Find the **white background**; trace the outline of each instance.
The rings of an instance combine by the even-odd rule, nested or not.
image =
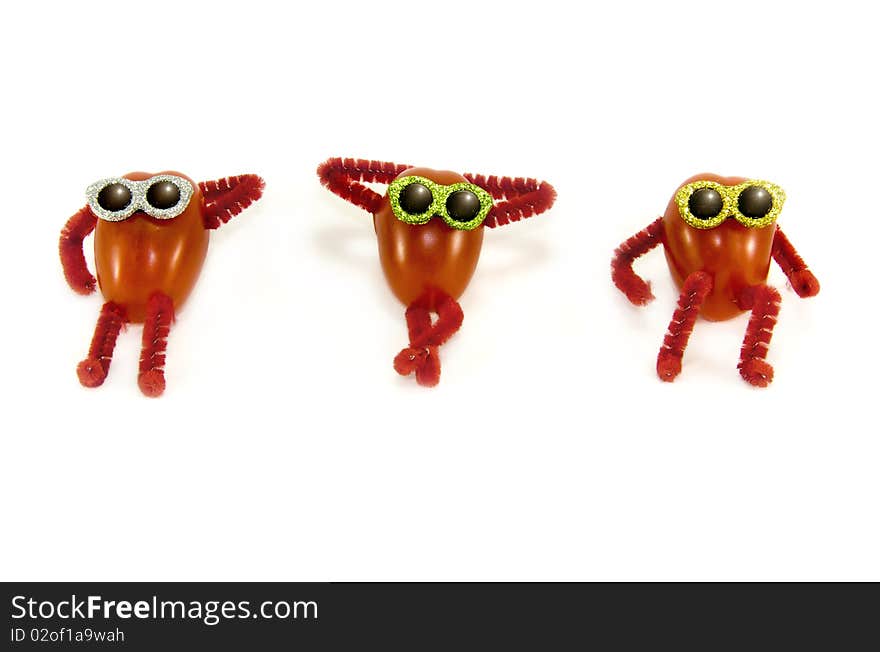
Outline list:
[[[873,3],[670,2],[334,3],[32,2],[5,7],[2,31],[3,320],[0,576],[4,579],[136,580],[545,579],[879,579],[877,390],[878,44]],[[265,199],[212,235],[209,256],[196,292],[180,312],[169,343],[165,397],[142,398],[135,381],[141,328],[122,333],[107,383],[94,391],[80,387],[74,369],[87,350],[102,298],[76,296],[65,286],[57,255],[58,232],[95,179],[132,171],[177,169],[199,180],[255,171],[267,179]],[[769,357],[777,376],[769,390],[752,389],[735,370],[747,316],[719,324],[698,322],[679,380],[665,385],[654,374],[655,359],[677,296],[659,250],[636,265],[658,297],[645,309],[633,308],[609,281],[612,249],[661,213],[680,181],[701,170],[773,180],[789,194],[780,223],[823,284],[819,297],[800,301],[774,266],[770,278],[784,298]],[[442,351],[443,381],[431,391],[395,374],[391,359],[407,343],[403,312],[381,277],[370,217],[321,188],[314,168],[335,154],[491,174],[537,176],[557,186],[558,204],[541,218],[487,232],[481,263],[463,300],[464,326]]]

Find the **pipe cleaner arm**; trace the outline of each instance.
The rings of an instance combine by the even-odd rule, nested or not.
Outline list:
[[[663,225],[662,218],[658,218],[647,227],[624,242],[616,249],[611,264],[612,279],[617,288],[624,293],[631,303],[638,306],[645,305],[654,298],[650,288],[650,284],[634,273],[632,266],[634,261],[661,243],[663,238]]]
[[[69,286],[78,294],[87,295],[95,291],[96,280],[89,270],[83,253],[83,241],[96,227],[97,219],[88,206],[86,205],[70,218],[61,231],[59,243],[59,253],[64,275]]]
[[[781,229],[777,227],[773,240],[772,251],[772,256],[787,277],[792,287],[799,297],[804,298],[815,296],[820,291],[820,284]]]
[[[261,197],[265,184],[262,178],[253,174],[246,174],[198,183],[203,199],[203,221],[206,229],[215,229],[224,224],[247,208]]]
[[[389,184],[401,173],[412,166],[392,163],[359,159],[334,157],[327,160],[316,169],[322,184],[333,193],[372,214],[378,211],[383,197],[363,184],[365,183],[376,183]]]
[[[529,178],[517,178],[489,176],[468,173],[464,175],[467,180],[489,192],[497,202],[489,212],[482,225],[492,228],[501,226],[540,214],[551,208],[555,201],[556,195],[555,189],[549,183]]]

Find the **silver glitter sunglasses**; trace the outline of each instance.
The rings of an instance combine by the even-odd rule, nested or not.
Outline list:
[[[181,177],[162,174],[140,181],[134,181],[119,177],[103,179],[88,186],[86,193],[88,204],[93,213],[100,219],[113,222],[125,220],[139,210],[156,219],[173,219],[185,211],[195,190],[189,181]]]

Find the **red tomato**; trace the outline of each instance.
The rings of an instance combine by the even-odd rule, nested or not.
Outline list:
[[[717,321],[729,319],[743,312],[738,298],[744,289],[765,283],[768,275],[774,236],[776,229],[775,223],[762,228],[748,228],[733,219],[728,219],[718,226],[710,229],[698,229],[691,226],[681,217],[674,194],[663,217],[665,255],[672,275],[679,290],[690,273],[703,270],[712,276],[713,287],[700,309],[700,314],[707,319]],[[701,174],[688,179],[678,188],[699,180],[708,180],[730,187],[746,180],[740,177],[724,177],[712,174]]]
[[[153,218],[140,211],[120,222],[97,221],[94,244],[97,278],[103,297],[124,307],[128,320],[138,323],[144,322],[147,299],[159,290],[173,300],[174,308],[178,311],[193,289],[199,276],[207,253],[209,233],[204,226],[202,212],[202,196],[197,183],[177,172],[162,172],[188,179],[193,186],[194,192],[185,211],[175,218],[163,220]],[[141,172],[129,173],[125,178],[136,181],[147,179],[155,175]]]
[[[468,231],[451,228],[439,216],[422,225],[414,225],[403,222],[394,217],[387,193],[380,208],[374,216],[374,227],[377,235],[380,259],[387,282],[399,300],[408,305],[430,288],[439,289],[456,299],[464,292],[472,277],[478,262],[483,240],[484,226]],[[416,175],[424,177],[443,185],[468,181],[462,175],[448,171],[438,171],[426,168],[410,168],[397,177]]]

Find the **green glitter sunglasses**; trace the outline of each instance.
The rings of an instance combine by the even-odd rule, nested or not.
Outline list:
[[[442,185],[420,176],[407,176],[396,179],[389,184],[388,195],[394,216],[399,220],[408,224],[419,225],[427,223],[436,215],[440,216],[449,227],[460,230],[473,230],[480,226],[494,205],[492,197],[485,189],[468,182],[462,182],[449,185]]]

